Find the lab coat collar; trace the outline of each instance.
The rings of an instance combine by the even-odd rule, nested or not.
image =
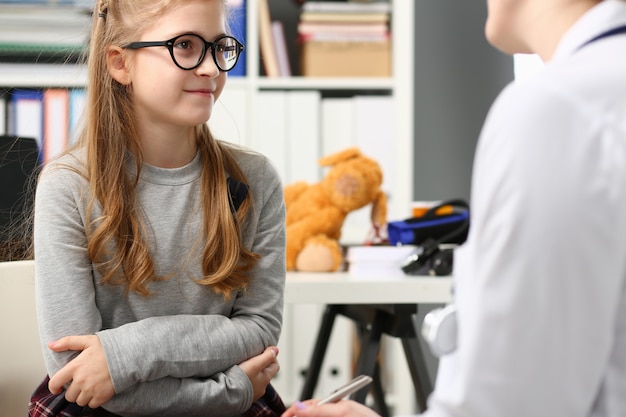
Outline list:
[[[595,6],[582,16],[565,34],[558,46],[551,61],[554,62],[569,56],[576,51],[588,41],[600,34],[619,26],[626,24],[626,2],[621,0],[604,0]]]

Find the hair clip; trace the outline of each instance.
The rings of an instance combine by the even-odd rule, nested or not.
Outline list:
[[[99,18],[101,18],[105,19],[107,15],[108,9],[108,1],[106,0],[101,0],[100,3],[98,15]]]

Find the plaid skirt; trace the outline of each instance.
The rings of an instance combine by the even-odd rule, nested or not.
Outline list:
[[[64,393],[58,394],[52,394],[48,388],[49,377],[47,376],[37,388],[31,397],[29,404],[28,417],[120,417],[115,414],[109,412],[102,408],[92,409],[87,406],[82,407],[65,399]],[[250,407],[241,417],[279,417],[286,409],[284,403],[279,395],[270,384],[267,387],[265,394]]]

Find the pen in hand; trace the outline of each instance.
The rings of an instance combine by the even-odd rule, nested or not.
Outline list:
[[[318,402],[318,405],[329,403],[334,403],[351,394],[358,391],[372,382],[372,378],[366,375],[360,375],[345,385],[340,387],[332,392],[327,396]]]

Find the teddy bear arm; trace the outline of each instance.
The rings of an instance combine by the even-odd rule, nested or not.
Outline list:
[[[371,211],[371,219],[373,225],[379,226],[384,226],[387,222],[387,199],[386,195],[383,191],[379,191],[375,199],[374,199]]]

